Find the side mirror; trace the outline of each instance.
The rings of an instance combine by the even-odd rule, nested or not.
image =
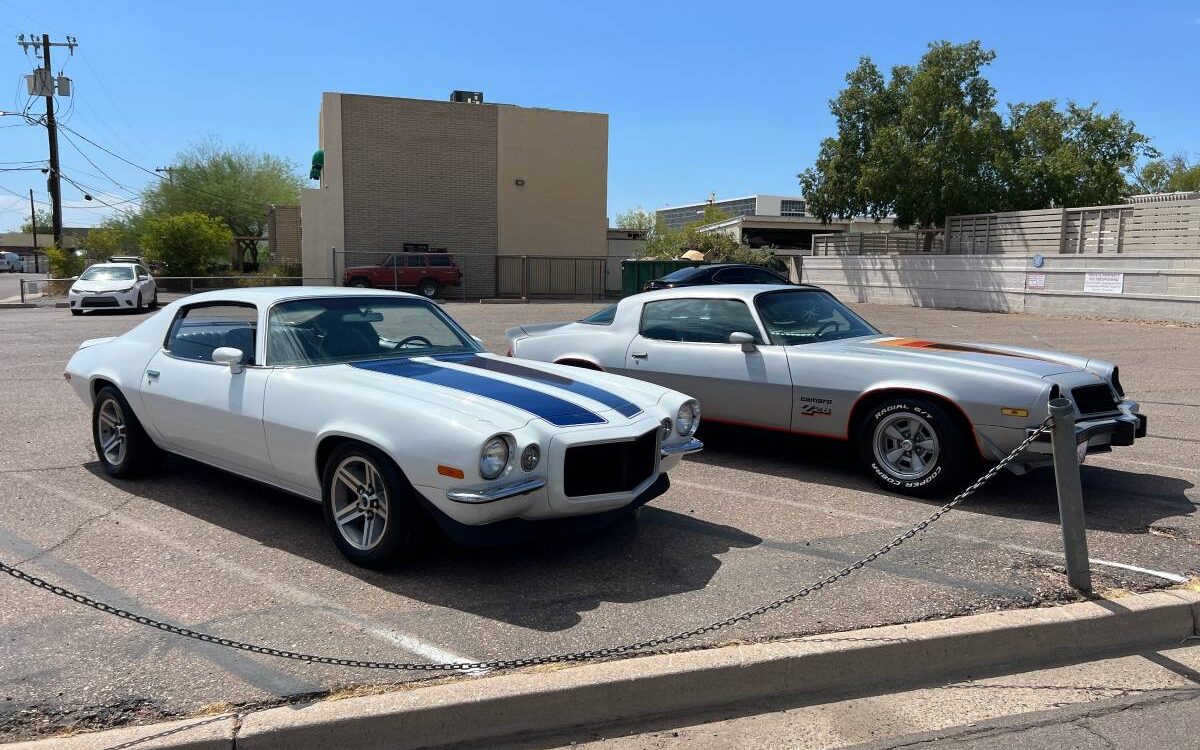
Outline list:
[[[729,342],[733,344],[740,344],[742,351],[748,353],[756,351],[756,346],[754,336],[748,333],[742,332],[732,332],[729,337]]]
[[[231,347],[217,347],[212,354],[212,361],[220,364],[227,365],[233,374],[237,374],[242,372],[244,368],[243,361],[245,356],[243,351],[237,348]]]

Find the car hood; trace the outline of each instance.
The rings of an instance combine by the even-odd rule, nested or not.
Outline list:
[[[1041,378],[1081,370],[1086,367],[1089,359],[1065,353],[988,344],[966,343],[946,343],[920,339],[884,336],[848,340],[843,343],[845,351],[892,358],[900,362],[940,364],[966,368],[1028,374]]]
[[[469,417],[490,422],[503,429],[514,429],[535,419],[542,419],[561,428],[627,423],[642,417],[647,409],[655,405],[667,390],[659,386],[612,375],[563,366],[478,353],[428,357],[394,358],[333,366],[342,385],[375,389],[449,409]]]
[[[135,280],[130,279],[126,280],[112,280],[76,281],[72,286],[72,291],[79,292],[110,292],[127,290],[135,284]]]

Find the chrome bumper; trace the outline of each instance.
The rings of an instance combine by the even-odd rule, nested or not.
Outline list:
[[[665,445],[661,446],[661,457],[665,457],[677,455],[685,455],[700,452],[703,448],[703,442],[695,438],[691,438],[687,442],[675,445]]]
[[[494,486],[480,489],[460,490],[450,490],[446,492],[447,499],[458,503],[477,504],[488,503],[533,492],[542,488],[546,485],[546,479],[537,477],[509,484]]]

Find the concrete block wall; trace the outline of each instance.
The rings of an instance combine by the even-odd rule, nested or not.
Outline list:
[[[1023,312],[1186,322],[1200,322],[1200,253],[1188,256],[1174,255],[1046,255],[1041,269],[1034,266],[1034,255],[972,256],[869,256],[805,257],[798,260],[801,281],[824,287],[843,299],[870,303],[1003,312]],[[1123,273],[1122,292],[1101,294],[1083,291],[1087,273]],[[1044,289],[1029,288],[1030,274],[1044,274]]]

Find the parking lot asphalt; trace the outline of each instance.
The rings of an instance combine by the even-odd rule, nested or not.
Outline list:
[[[113,481],[98,468],[90,439],[89,412],[61,379],[62,367],[80,340],[125,332],[144,318],[127,314],[92,314],[76,319],[60,308],[0,310],[0,424],[0,560],[132,611],[222,635],[288,649],[364,659],[405,661],[485,660],[617,645],[718,620],[791,592],[876,548],[932,511],[937,504],[883,493],[859,469],[846,445],[744,430],[701,427],[708,448],[672,472],[673,488],[645,509],[639,521],[585,536],[488,549],[444,548],[393,572],[357,569],[341,559],[327,536],[319,506],[189,461],[171,458],[161,476],[141,481]],[[248,655],[138,627],[6,579],[0,589],[0,738],[19,739],[74,728],[108,726],[369,684],[388,684],[424,676],[333,668]],[[854,305],[861,314],[887,332],[953,341],[991,341],[1093,354],[1120,363],[1124,386],[1150,416],[1150,437],[1112,454],[1090,457],[1083,476],[1092,558],[1177,575],[1200,575],[1200,377],[1200,329],[1154,324]],[[835,587],[691,645],[828,632],[1075,599],[1064,583],[1052,473],[1044,471],[1023,477],[1006,475],[924,534]],[[494,351],[504,353],[503,329],[520,323],[578,319],[601,304],[449,305],[445,308]],[[1096,563],[1096,587],[1144,590],[1168,584],[1153,575]]]

